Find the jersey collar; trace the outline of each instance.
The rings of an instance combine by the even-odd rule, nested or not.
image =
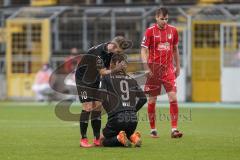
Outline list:
[[[161,30],[166,30],[168,26],[168,24],[165,25],[164,28],[160,28],[157,23],[155,23],[155,27],[156,27]]]

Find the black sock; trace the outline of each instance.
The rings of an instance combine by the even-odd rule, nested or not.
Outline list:
[[[111,147],[124,146],[118,141],[117,136],[113,136],[115,137],[108,138],[103,140],[103,146],[107,147]]]
[[[92,111],[91,116],[91,124],[93,129],[94,137],[97,139],[99,139],[100,135],[101,123],[101,111]]]
[[[86,136],[87,131],[89,118],[90,112],[88,112],[84,110],[83,109],[80,115],[80,130],[82,138],[87,138],[87,134]]]

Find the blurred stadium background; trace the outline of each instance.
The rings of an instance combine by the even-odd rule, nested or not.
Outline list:
[[[117,34],[123,34],[128,38],[133,40],[133,48],[128,52],[130,62],[140,62],[140,43],[144,32],[147,27],[154,23],[154,13],[155,9],[162,5],[168,6],[170,13],[170,18],[169,23],[175,25],[179,31],[180,39],[179,45],[181,57],[181,75],[178,79],[178,96],[180,101],[207,102],[240,102],[240,19],[239,0],[113,0],[14,0],[0,0],[0,65],[0,100],[33,100],[34,94],[31,88],[36,74],[43,64],[48,63],[55,69],[61,65],[70,54],[71,48],[77,48],[80,54],[85,53],[89,47],[109,40]],[[138,70],[142,67],[138,64],[132,63],[129,67],[131,71]],[[167,96],[163,96],[163,99],[167,100]]]
[[[240,0],[235,0],[0,0],[0,132],[0,160],[10,159],[17,160],[42,160],[69,159],[76,160],[83,159],[114,160],[118,159],[125,160],[133,159],[140,160],[152,159],[169,160],[176,159],[193,160],[239,160],[240,154],[240,129],[239,125],[240,119],[240,23]],[[123,34],[129,39],[133,40],[133,48],[128,53],[130,63],[129,70],[133,71],[142,70],[140,55],[140,44],[144,30],[154,22],[154,10],[162,5],[167,6],[170,12],[169,23],[175,25],[179,32],[180,39],[179,46],[181,57],[181,74],[178,80],[178,101],[185,102],[179,104],[179,129],[185,134],[182,139],[174,140],[170,139],[170,125],[168,103],[158,104],[157,113],[157,126],[159,130],[160,139],[149,139],[149,125],[146,106],[139,113],[139,121],[138,130],[142,133],[143,146],[139,149],[105,148],[96,148],[87,149],[79,148],[79,124],[75,122],[67,122],[61,120],[54,114],[56,103],[34,103],[35,96],[32,87],[37,71],[39,71],[43,64],[50,63],[53,69],[59,68],[71,55],[72,48],[77,48],[79,55],[86,53],[87,49],[92,46],[109,40],[117,34]],[[80,104],[76,103],[71,106],[71,111],[76,114],[80,112]],[[102,127],[106,122],[106,115],[102,115]],[[91,141],[93,137],[89,125],[88,134]],[[66,74],[64,68],[60,67],[59,74]],[[166,95],[162,95],[160,102],[167,99]],[[199,102],[197,103],[185,103],[186,102]],[[212,102],[210,103],[198,103],[200,102]]]

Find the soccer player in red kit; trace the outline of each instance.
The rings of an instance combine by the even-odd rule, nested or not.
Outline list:
[[[167,24],[168,18],[168,10],[165,8],[158,8],[155,15],[156,20],[155,24],[147,29],[144,37],[141,44],[141,55],[143,63],[148,64],[144,66],[149,72],[147,80],[145,86],[145,93],[149,94],[148,107],[148,115],[150,123],[151,131],[151,137],[157,138],[158,136],[155,124],[156,118],[155,108],[157,97],[161,92],[161,85],[163,85],[168,95],[170,106],[171,128],[172,126],[171,137],[174,138],[180,138],[183,134],[177,129],[178,115],[178,106],[176,92],[176,79],[180,73],[180,65],[178,45],[178,33],[175,27]]]

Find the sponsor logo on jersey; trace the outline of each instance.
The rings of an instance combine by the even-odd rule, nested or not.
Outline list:
[[[169,42],[164,42],[166,43],[160,43],[158,44],[158,48],[156,48],[160,51],[166,51],[170,50],[170,46]]]

